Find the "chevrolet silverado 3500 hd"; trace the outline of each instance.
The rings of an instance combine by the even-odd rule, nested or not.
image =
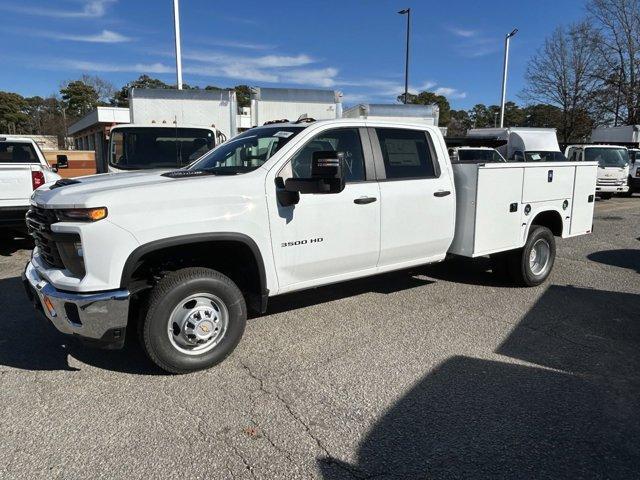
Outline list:
[[[27,220],[37,244],[23,278],[32,301],[60,331],[112,348],[123,346],[126,328],[137,329],[149,358],[166,371],[180,373],[211,367],[232,352],[243,334],[248,309],[263,313],[271,296],[444,260],[448,253],[472,257],[491,255],[502,262],[518,285],[540,285],[551,272],[555,256],[555,237],[570,237],[591,232],[597,163],[582,162],[451,164],[443,137],[437,127],[355,119],[340,119],[307,123],[285,123],[253,128],[221,145],[187,168],[165,173],[106,174],[74,180],[62,180],[35,190]]]

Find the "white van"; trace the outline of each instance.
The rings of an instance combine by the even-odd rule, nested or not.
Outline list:
[[[599,165],[596,184],[596,193],[603,199],[609,199],[615,194],[623,194],[629,191],[627,179],[629,175],[629,153],[626,147],[614,145],[571,145],[566,148],[565,154],[568,159],[572,161],[596,161]]]
[[[478,128],[468,130],[467,135],[469,137],[494,139],[499,140],[506,140],[506,144],[496,149],[509,161],[562,161],[566,160],[560,149],[557,138],[556,129],[548,128],[510,127],[508,128]]]

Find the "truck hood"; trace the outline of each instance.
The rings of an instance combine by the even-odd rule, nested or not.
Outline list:
[[[32,201],[39,205],[46,205],[51,208],[66,207],[83,207],[89,198],[98,194],[106,194],[113,192],[171,182],[172,178],[162,177],[161,173],[137,172],[119,174],[111,173],[80,177],[73,180],[77,182],[60,187],[56,187],[54,183],[50,183],[36,190],[31,197]]]

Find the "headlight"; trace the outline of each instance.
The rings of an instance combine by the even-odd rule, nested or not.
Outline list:
[[[59,221],[81,221],[94,222],[106,218],[108,214],[108,211],[106,207],[97,207],[99,208],[75,209],[70,209],[58,210],[56,211]]]
[[[58,242],[57,246],[60,257],[65,268],[71,272],[75,277],[82,278],[86,274],[83,257],[83,249],[81,241],[79,237],[74,238],[69,241]]]

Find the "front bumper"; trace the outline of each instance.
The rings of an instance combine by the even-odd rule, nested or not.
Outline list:
[[[629,191],[629,186],[625,184],[621,185],[602,185],[596,184],[596,192],[607,193],[625,193]]]
[[[40,276],[35,267],[29,261],[23,274],[23,281],[27,294],[34,304],[60,332],[75,336],[86,342],[102,348],[123,348],[129,310],[130,294],[128,290],[116,290],[93,293],[71,293],[58,290]]]

